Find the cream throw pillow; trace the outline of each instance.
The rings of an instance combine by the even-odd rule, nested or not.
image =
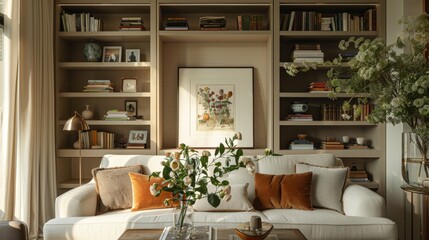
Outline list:
[[[221,212],[244,211],[253,211],[254,209],[248,198],[247,189],[249,184],[247,183],[245,184],[234,184],[230,185],[231,187],[231,199],[227,202],[222,199],[220,205],[216,208],[210,205],[210,204],[207,200],[207,198],[203,198],[196,201],[193,207],[195,211],[211,211],[215,212],[216,211]],[[214,186],[209,184],[208,188],[210,192],[214,190]]]
[[[318,207],[330,209],[343,213],[342,197],[348,171],[348,168],[342,167],[324,167],[316,166],[300,163],[296,164],[296,173],[313,172],[312,178],[311,189],[312,203],[313,207]]]

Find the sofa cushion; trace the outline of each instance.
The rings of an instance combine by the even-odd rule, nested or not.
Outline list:
[[[248,183],[244,184],[235,184],[231,185],[231,199],[227,202],[222,200],[219,206],[216,208],[210,205],[206,198],[200,199],[196,201],[193,207],[195,211],[214,211],[218,212],[241,211],[251,211],[254,209],[248,198],[247,190],[249,184]],[[211,193],[214,189],[214,185],[209,185],[209,190]]]
[[[151,177],[149,181],[149,175],[145,175],[136,173],[129,172],[129,178],[131,179],[132,187],[132,193],[133,199],[132,204],[131,211],[135,211],[149,209],[157,209],[171,207],[164,205],[164,200],[173,198],[171,192],[162,191],[160,195],[156,197],[151,194],[150,190],[150,186],[156,183],[162,186],[163,178]]]
[[[295,174],[284,175],[284,176],[281,182],[281,208],[289,208],[307,210],[312,210],[311,193],[312,172],[305,173]]]
[[[97,208],[96,212],[99,214],[109,211],[113,210],[130,208],[132,203],[132,193],[131,182],[128,175],[129,172],[142,173],[143,169],[142,165],[136,165],[134,166],[123,167],[105,168],[96,168],[92,170],[92,172],[96,185],[96,191],[98,195]]]
[[[339,168],[325,167],[316,166],[305,164],[296,164],[296,173],[312,172],[313,173],[311,186],[312,190],[312,203],[313,207],[319,207],[336,210],[337,211],[343,213],[342,201],[342,197],[347,175],[349,169],[344,167]]]
[[[281,208],[281,190],[280,188],[283,175],[273,175],[267,174],[255,173],[254,180],[255,178],[255,194],[254,205],[255,209],[260,210],[270,209],[275,208]]]

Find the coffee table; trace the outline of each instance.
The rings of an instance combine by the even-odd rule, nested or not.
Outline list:
[[[147,239],[155,240],[159,239],[164,229],[127,229],[121,236],[118,240],[149,240]],[[266,239],[267,240],[287,239],[294,240],[307,240],[303,234],[301,233],[299,229],[273,229],[270,234]],[[221,240],[232,240],[239,239],[235,234],[235,230],[232,228],[230,229],[212,228],[212,239]]]

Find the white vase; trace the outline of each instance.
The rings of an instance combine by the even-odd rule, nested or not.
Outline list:
[[[81,114],[84,119],[91,119],[93,116],[93,110],[92,112],[89,108],[89,105],[86,105],[86,109],[82,111],[82,114]]]

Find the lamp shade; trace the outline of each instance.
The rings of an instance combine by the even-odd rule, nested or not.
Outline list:
[[[66,121],[66,122],[63,129],[65,131],[76,131],[80,130],[83,131],[90,130],[89,126],[81,115],[75,111],[75,115]]]

